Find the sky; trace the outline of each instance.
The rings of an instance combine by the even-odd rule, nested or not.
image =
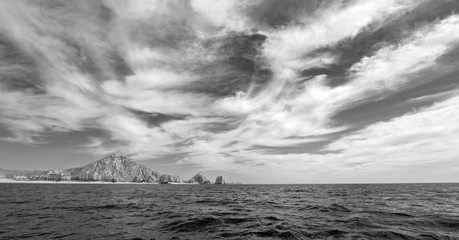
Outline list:
[[[42,169],[79,167],[113,153],[125,154],[134,160],[155,170],[188,178],[201,170],[209,179],[222,174],[227,182],[260,183],[361,183],[392,182],[459,182],[459,10],[459,1],[453,0],[307,0],[167,0],[86,0],[76,1],[54,0],[0,0],[0,169]]]

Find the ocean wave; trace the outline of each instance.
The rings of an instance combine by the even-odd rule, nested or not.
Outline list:
[[[16,192],[16,194],[0,195],[3,218],[0,218],[0,239],[153,239],[157,240],[170,239],[316,239],[459,239],[459,185],[447,185],[443,187],[427,185],[416,189],[410,198],[406,198],[406,185],[375,186],[337,185],[225,185],[225,191],[217,191],[215,187],[197,188],[190,186],[145,185],[133,186],[104,186],[104,189],[87,185],[64,186],[58,185],[42,185],[39,189],[25,185],[0,185],[0,192]],[[439,194],[435,201],[424,200],[433,194]],[[361,196],[362,191],[366,193],[364,197],[357,198],[352,196]]]

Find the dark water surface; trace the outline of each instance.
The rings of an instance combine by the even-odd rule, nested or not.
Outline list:
[[[418,184],[322,185],[134,185],[108,184],[32,184],[2,183],[0,187],[0,239],[186,239],[459,239],[459,184]]]

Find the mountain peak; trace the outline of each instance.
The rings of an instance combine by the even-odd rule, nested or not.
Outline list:
[[[126,156],[121,154],[115,153],[111,153],[113,154],[108,155],[101,159],[102,160],[118,160],[127,161],[125,160],[132,161]]]
[[[160,174],[148,168],[133,161],[121,154],[110,154],[103,158],[80,168],[71,169],[70,171],[75,179],[86,181],[100,181],[133,182],[156,182]]]

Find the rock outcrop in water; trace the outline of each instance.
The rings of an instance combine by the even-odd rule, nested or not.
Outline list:
[[[215,184],[225,184],[225,182],[222,176],[217,176],[216,181],[215,179]]]
[[[187,181],[186,182],[186,183],[197,184],[210,184],[211,182],[204,176],[202,172],[200,172],[198,173]]]
[[[181,181],[179,176],[170,175],[166,174],[163,174],[159,176],[158,184],[159,183],[163,184],[174,183],[180,183]]]
[[[81,181],[100,181],[123,182],[158,182],[160,175],[159,173],[135,162],[122,155],[116,154],[112,154],[102,159],[79,168],[75,168],[66,170],[71,174],[72,180]]]

